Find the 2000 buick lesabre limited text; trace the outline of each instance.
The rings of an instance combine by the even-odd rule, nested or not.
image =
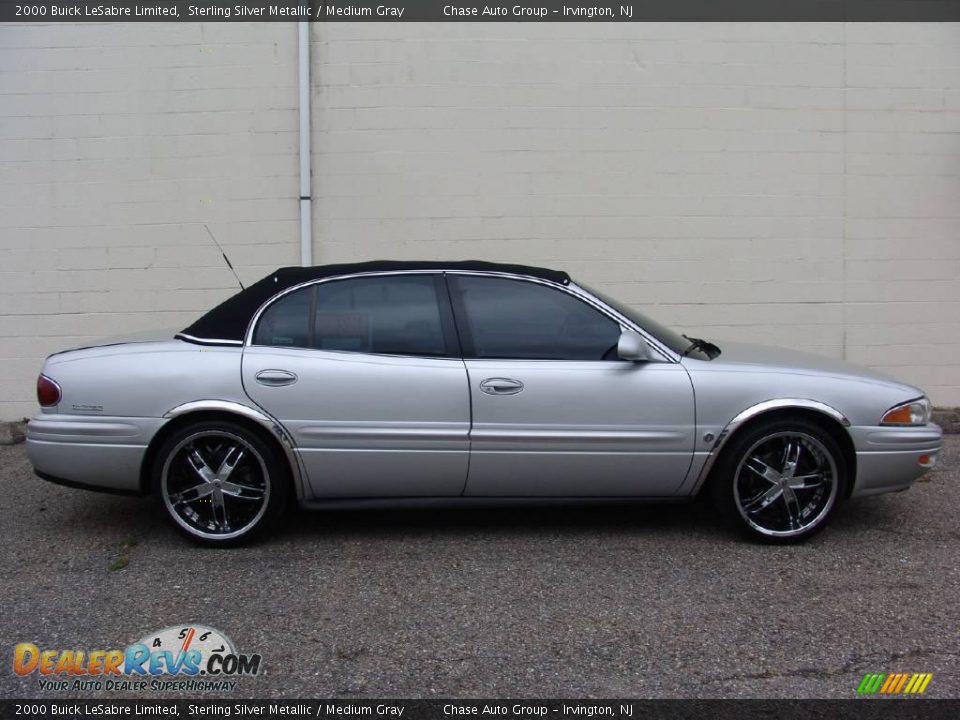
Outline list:
[[[772,542],[803,540],[821,528],[842,499],[906,489],[936,462],[942,439],[923,391],[872,371],[823,357],[770,348],[690,338],[575,282],[562,272],[500,263],[382,262],[279,270],[220,304],[176,336],[110,342],[54,354],[46,360],[38,381],[39,413],[28,423],[27,450],[38,476],[70,486],[157,496],[175,527],[199,543],[236,544],[273,527],[291,501],[314,508],[396,505],[457,505],[689,499],[708,492],[726,519],[750,536]]]
[[[179,716],[179,710],[176,704],[165,704],[161,703],[122,705],[106,702],[92,703],[86,702],[76,703],[53,702],[49,703],[13,703],[14,715],[33,716],[66,716],[73,717],[130,716],[134,717],[147,716],[162,716],[174,717]]]

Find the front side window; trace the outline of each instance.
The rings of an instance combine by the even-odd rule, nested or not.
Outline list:
[[[443,356],[447,354],[437,297],[435,279],[430,275],[364,277],[319,283],[293,292],[275,302],[263,313],[254,333],[253,344],[258,345],[306,348],[376,354]]]
[[[615,360],[620,333],[619,324],[594,308],[566,292],[535,283],[503,278],[471,276],[451,276],[451,289],[455,296],[459,322],[467,337],[465,350],[474,357],[481,358],[568,360]]]
[[[712,359],[701,350],[690,351],[690,339],[647,316],[639,311],[612,298],[580,282],[581,287],[652,335],[665,345],[678,354],[692,354],[699,359]]]

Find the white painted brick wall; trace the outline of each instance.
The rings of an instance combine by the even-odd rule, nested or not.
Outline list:
[[[284,24],[241,25],[83,24],[0,26],[0,420],[33,414],[35,378],[45,354],[96,338],[158,327],[182,328],[195,316],[236,290],[236,283],[202,225],[207,223],[247,282],[299,258],[297,185],[296,26]]]
[[[947,24],[405,24],[314,25],[315,250],[317,263],[376,258],[474,258],[556,265],[692,333],[801,347],[878,367],[926,388],[939,405],[960,405],[960,26]],[[179,327],[234,290],[233,279],[202,227],[207,222],[247,282],[298,258],[295,24],[0,25],[0,419],[32,414],[34,377],[45,354],[97,337],[151,327]]]
[[[724,24],[609,25],[446,25],[332,24],[315,28],[315,176],[319,201],[315,224],[319,257],[332,262],[380,256],[407,258],[478,258],[556,265],[687,331],[711,337],[780,344],[863,362],[925,387],[939,405],[960,405],[960,25]]]

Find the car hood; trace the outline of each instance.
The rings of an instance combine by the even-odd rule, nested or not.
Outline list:
[[[921,391],[881,372],[834,358],[789,349],[736,342],[716,341],[722,352],[720,356],[709,362],[710,367],[749,370],[769,370],[800,374],[817,374],[848,378],[879,383],[887,385],[895,385],[916,390],[917,395],[922,395]]]

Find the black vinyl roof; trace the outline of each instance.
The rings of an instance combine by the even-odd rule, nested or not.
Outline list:
[[[568,284],[571,278],[564,272],[529,266],[475,261],[442,262],[438,261],[378,261],[305,267],[283,267],[229,298],[208,312],[178,334],[178,338],[201,343],[242,343],[248,326],[254,315],[265,302],[282,291],[308,281],[360,273],[399,271],[448,270],[498,272],[534,277],[561,284]]]

